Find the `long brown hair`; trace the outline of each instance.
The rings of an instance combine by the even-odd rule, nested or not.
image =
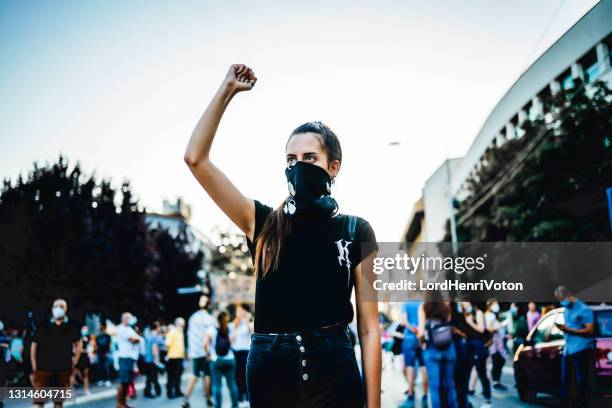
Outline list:
[[[436,319],[440,320],[444,322],[448,320],[450,316],[450,307],[444,302],[448,299],[440,291],[432,290],[425,293],[425,298],[423,304],[426,319]]]
[[[283,211],[284,202],[269,214],[265,221],[257,240],[255,248],[254,271],[257,278],[262,278],[266,276],[269,271],[278,268],[285,241],[291,230],[291,224],[289,219]],[[342,161],[342,152],[339,140],[334,132],[326,125],[319,121],[303,123],[294,130],[289,137],[287,143],[295,135],[303,133],[314,133],[319,135],[320,141],[328,159],[328,164],[335,160]]]

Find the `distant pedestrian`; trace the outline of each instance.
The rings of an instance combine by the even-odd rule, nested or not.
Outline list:
[[[100,329],[100,333],[96,336],[95,343],[95,352],[97,360],[97,365],[99,376],[99,380],[98,385],[101,386],[103,385],[107,387],[111,387],[110,376],[110,368],[112,363],[111,358],[111,345],[112,341],[111,337],[107,332],[107,326],[105,322],[102,322]]]
[[[139,356],[139,344],[141,339],[132,326],[136,321],[136,317],[128,312],[124,312],[121,317],[121,323],[117,328],[116,338],[118,347],[118,363],[119,367],[117,401],[117,408],[130,408],[127,404],[127,399],[128,387],[132,380],[134,375],[135,364]]]
[[[3,402],[4,392],[3,387],[5,387],[7,373],[8,371],[8,362],[10,357],[9,350],[10,341],[4,330],[4,324],[0,319],[0,407],[4,406]]]
[[[205,343],[207,334],[211,327],[215,327],[217,323],[215,318],[209,312],[210,302],[208,296],[202,295],[199,300],[199,305],[200,309],[193,313],[188,321],[187,333],[188,349],[188,355],[191,360],[193,376],[189,379],[185,393],[182,407],[187,408],[190,406],[189,401],[199,377],[203,379],[205,395],[208,405],[212,406],[211,391],[211,365],[210,360],[205,350]]]
[[[427,372],[423,356],[423,351],[420,345],[420,341],[417,336],[418,332],[419,318],[419,310],[422,304],[420,301],[410,301],[402,304],[401,324],[404,328],[403,332],[402,349],[402,353],[404,361],[404,374],[407,381],[408,387],[406,391],[408,404],[413,404],[415,396],[415,384],[418,370],[421,376],[423,393],[421,399],[423,404],[426,404],[428,397],[428,383]]]
[[[450,301],[446,300],[439,291],[430,291],[426,293],[425,300],[419,308],[419,338],[423,340],[425,345],[424,358],[429,378],[431,404],[432,408],[446,407],[451,408],[456,407],[456,398],[454,382],[454,369],[456,358],[455,348],[452,341],[453,331],[451,321]]]
[[[235,339],[234,333],[230,331],[228,324],[228,313],[222,310],[218,315],[218,328],[211,327],[205,344],[210,353],[211,357],[213,377],[213,387],[215,398],[215,407],[222,407],[222,381],[224,376],[230,392],[231,404],[232,408],[238,407],[238,391],[235,378],[235,372],[236,366],[234,353],[232,350],[232,343]]]
[[[81,352],[72,373],[72,384],[76,386],[77,377],[80,377],[83,384],[83,390],[86,395],[90,395],[89,384],[89,369],[91,365],[90,356],[90,340],[88,326],[83,326],[81,329],[81,336],[79,340]]]
[[[483,389],[483,394],[485,401],[482,408],[491,407],[491,386],[487,371],[487,360],[489,356],[488,344],[490,337],[486,329],[484,319],[484,314],[472,302],[461,302],[464,317],[467,324],[466,328],[468,365],[468,372],[471,373],[474,367]],[[476,392],[473,387],[468,391],[472,396]]]
[[[533,302],[529,302],[528,305],[528,310],[526,315],[527,317],[528,329],[531,330],[537,323],[540,320],[541,316],[540,312],[537,309],[537,305]]]
[[[183,364],[185,356],[185,349],[184,332],[185,320],[179,317],[175,319],[174,326],[171,327],[166,337],[167,355],[167,382],[166,387],[167,393],[167,397],[171,399],[181,397],[184,395],[180,389],[181,379],[183,368]]]
[[[250,348],[252,328],[251,315],[242,304],[236,304],[236,316],[234,321],[229,324],[229,331],[234,333],[235,339],[232,345],[236,363],[236,380],[238,391],[238,402],[248,401],[246,381],[246,369],[248,353]]]
[[[80,357],[81,351],[78,326],[69,321],[67,314],[68,306],[66,300],[58,299],[53,302],[52,309],[52,318],[40,325],[32,341],[30,358],[34,376],[34,386],[38,389],[45,387],[57,387],[68,388],[70,384],[71,371]],[[44,401],[38,401],[34,404],[40,407],[44,406]],[[62,402],[55,402],[55,408],[63,406]]]
[[[499,320],[498,315],[500,311],[499,303],[494,299],[490,299],[487,303],[487,309],[484,315],[486,329],[492,335],[491,344],[489,347],[489,352],[492,360],[491,377],[493,381],[493,388],[499,391],[506,391],[507,387],[501,383],[502,370],[508,355],[505,343],[506,331]]]
[[[453,327],[453,341],[455,349],[456,358],[453,376],[454,380],[457,402],[457,408],[468,408],[469,404],[468,399],[468,386],[470,373],[468,370],[467,332],[470,330],[464,316],[462,310],[462,306],[460,302],[451,302],[451,324]]]
[[[564,308],[564,316],[565,324],[555,323],[557,327],[565,333],[565,345],[563,353],[561,376],[562,380],[561,399],[563,407],[587,407],[591,400],[595,361],[595,346],[593,337],[594,331],[594,315],[592,310],[583,302],[578,299],[565,287],[559,286],[555,292],[555,296]],[[572,383],[576,385],[576,401],[573,400]]]
[[[161,396],[161,387],[158,380],[158,375],[160,363],[160,347],[164,340],[161,334],[159,322],[153,322],[145,331],[144,335],[145,345],[145,354],[144,358],[146,381],[145,387],[143,395],[147,398],[152,398]],[[154,390],[156,394],[152,394]]]

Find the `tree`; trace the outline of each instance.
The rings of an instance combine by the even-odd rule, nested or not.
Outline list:
[[[524,135],[518,139],[511,140],[501,146],[489,149],[485,156],[486,160],[479,172],[468,180],[470,194],[460,205],[457,216],[459,223],[457,231],[460,241],[608,241],[612,236],[610,231],[605,193],[605,188],[612,186],[612,92],[605,82],[594,82],[590,88],[576,80],[573,88],[557,94],[549,106],[553,120],[548,124],[544,120],[526,121],[523,126]]]
[[[108,180],[98,180],[95,175],[84,175],[78,163],[72,167],[62,155],[56,163],[41,166],[36,163],[26,178],[19,176],[15,182],[4,180],[0,196],[0,318],[21,320],[29,309],[40,319],[49,316],[51,301],[56,298],[64,298],[69,302],[70,316],[82,321],[85,313],[98,312],[116,319],[122,311],[131,311],[145,320],[156,318],[170,318],[175,316],[173,306],[181,303],[176,297],[176,286],[193,283],[202,261],[202,253],[191,253],[185,243],[184,233],[175,237],[164,231],[150,232],[144,220],[145,211],[140,209],[128,182],[122,183],[120,191],[116,191]]]

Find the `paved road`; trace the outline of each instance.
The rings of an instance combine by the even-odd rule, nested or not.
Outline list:
[[[403,392],[407,388],[402,376],[400,358],[392,362],[386,355],[384,365],[382,381],[383,386],[382,403],[382,408],[401,408],[405,399]],[[498,408],[531,407],[535,408],[542,407],[558,407],[558,400],[540,393],[535,404],[527,404],[520,401],[513,386],[514,383],[511,366],[506,366],[503,373],[502,382],[509,387],[506,392],[493,391],[493,407]],[[182,400],[169,400],[164,397],[152,400],[142,399],[133,400],[129,403],[136,408],[179,408]],[[203,396],[203,389],[200,381],[192,398],[191,406],[200,408],[206,406]],[[114,401],[110,399],[101,401],[75,404],[79,406],[93,408],[106,408],[114,406]],[[484,402],[481,396],[474,396],[470,400],[475,408],[479,407]],[[230,407],[228,391],[224,389],[224,403],[222,408]],[[593,408],[610,407],[609,400],[606,406],[603,402],[593,404]],[[420,381],[417,379],[417,402],[421,394]],[[414,408],[423,408],[418,401]],[[477,394],[481,389],[477,388]]]

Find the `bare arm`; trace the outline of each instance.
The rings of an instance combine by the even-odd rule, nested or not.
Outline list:
[[[243,195],[221,170],[216,167],[209,159],[209,155],[213,140],[222,116],[230,101],[238,92],[252,89],[257,80],[251,69],[242,64],[234,64],[230,68],[224,81],[216,93],[198,122],[192,134],[185,151],[184,160],[199,183],[223,212],[230,218],[232,222],[246,234],[249,239],[253,239],[254,222],[254,204],[253,200]]]
[[[364,259],[355,269],[355,289],[357,313],[357,317],[358,335],[361,346],[361,357],[366,384],[367,408],[380,408],[381,404],[381,348],[380,327],[378,313],[378,304],[375,291],[371,285],[371,275],[373,260],[377,254],[374,252]]]
[[[36,358],[37,348],[37,344],[36,342],[32,342],[30,352],[30,357],[31,361],[32,371],[35,372],[37,371],[37,363]]]

